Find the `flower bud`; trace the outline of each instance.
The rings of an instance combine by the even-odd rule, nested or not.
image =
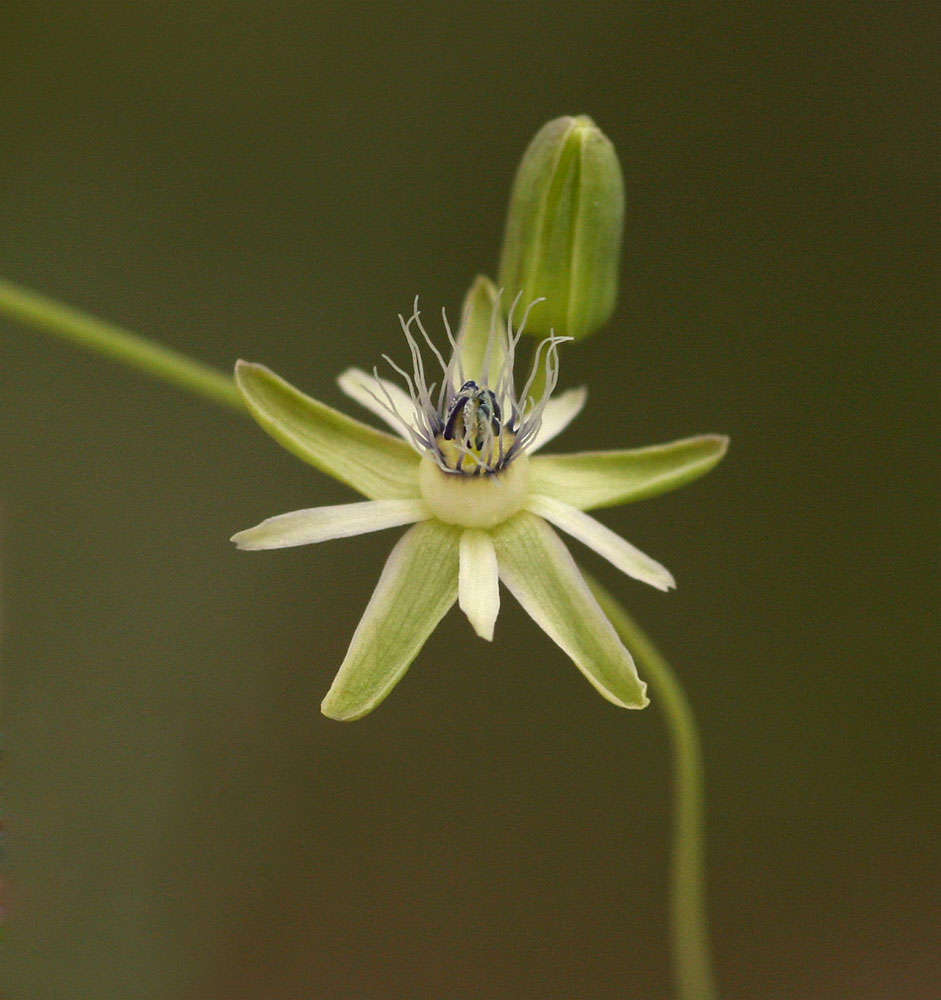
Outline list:
[[[499,270],[499,284],[503,288],[505,308],[521,293],[522,306],[541,296],[547,299],[532,310],[526,331],[544,337],[551,329],[558,335],[582,338],[591,335],[608,320],[615,306],[624,206],[623,180],[617,156],[610,141],[588,116],[564,117],[549,122],[534,136],[519,165],[512,191]]]

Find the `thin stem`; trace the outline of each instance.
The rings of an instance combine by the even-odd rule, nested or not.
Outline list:
[[[704,776],[699,736],[690,705],[673,670],[648,637],[611,594],[585,573],[586,579],[604,611],[641,666],[641,673],[652,685],[655,702],[662,710],[671,734],[675,772],[674,789],[674,835],[672,852],[670,914],[673,962],[678,995],[681,1000],[715,1000],[717,993],[712,971],[706,910],[704,826]]]
[[[0,313],[34,328],[72,342],[92,351],[102,354],[224,406],[245,412],[245,408],[232,378],[210,367],[113,324],[59,303],[0,278]]]

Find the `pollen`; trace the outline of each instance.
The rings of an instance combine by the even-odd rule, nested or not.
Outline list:
[[[502,430],[497,434],[491,435],[469,446],[466,442],[459,442],[440,435],[436,438],[438,456],[447,471],[472,476],[492,474],[506,465],[505,458],[511,454],[515,436],[511,431]]]

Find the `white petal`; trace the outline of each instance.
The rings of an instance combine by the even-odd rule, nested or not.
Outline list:
[[[579,387],[564,392],[548,400],[543,413],[540,428],[533,442],[527,450],[531,453],[539,449],[563,431],[579,413],[585,404],[587,397],[587,388]]]
[[[428,519],[431,515],[422,500],[395,499],[362,502],[294,511],[269,518],[254,527],[237,533],[231,539],[241,550],[271,549],[309,544],[327,540],[372,532]]]
[[[459,550],[460,557],[459,570],[459,606],[464,612],[478,636],[492,642],[495,622],[498,615],[500,602],[498,568],[496,553],[490,533],[479,529],[466,529],[461,536]]]
[[[627,575],[665,591],[675,587],[675,580],[667,569],[590,516],[574,507],[550,497],[536,495],[531,497],[527,503],[527,510],[546,519],[602,556]]]
[[[411,423],[414,410],[414,405],[409,394],[397,384],[385,379],[377,379],[372,375],[358,368],[350,368],[343,372],[337,379],[339,386],[344,393],[385,422],[389,426],[408,441],[411,441],[402,421]],[[388,407],[389,399],[401,416],[401,420],[397,419]]]

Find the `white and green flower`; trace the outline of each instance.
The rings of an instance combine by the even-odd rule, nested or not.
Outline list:
[[[365,501],[280,514],[232,537],[240,549],[281,548],[410,525],[391,552],[336,677],[321,706],[325,715],[336,720],[354,720],[375,709],[401,678],[434,628],[456,600],[478,636],[491,641],[500,603],[499,580],[605,698],[624,708],[642,708],[649,702],[631,656],[599,606],[555,527],[595,551],[628,575],[665,591],[675,585],[669,571],[584,512],[652,496],[682,485],[709,471],[725,454],[727,438],[707,434],[648,448],[542,456],[534,454],[572,421],[586,401],[584,388],[553,395],[558,376],[558,343],[567,338],[549,337],[538,347],[529,377],[518,391],[512,370],[525,319],[503,321],[491,283],[480,278],[470,293],[457,339],[444,322],[450,347],[446,358],[425,332],[417,307],[402,325],[411,355],[411,374],[391,362],[407,388],[352,368],[338,378],[341,389],[392,427],[395,436],[363,424],[300,392],[264,366],[239,361],[235,373],[238,388],[255,420],[286,449],[359,492]],[[437,372],[431,381],[421,347],[429,348]]]

